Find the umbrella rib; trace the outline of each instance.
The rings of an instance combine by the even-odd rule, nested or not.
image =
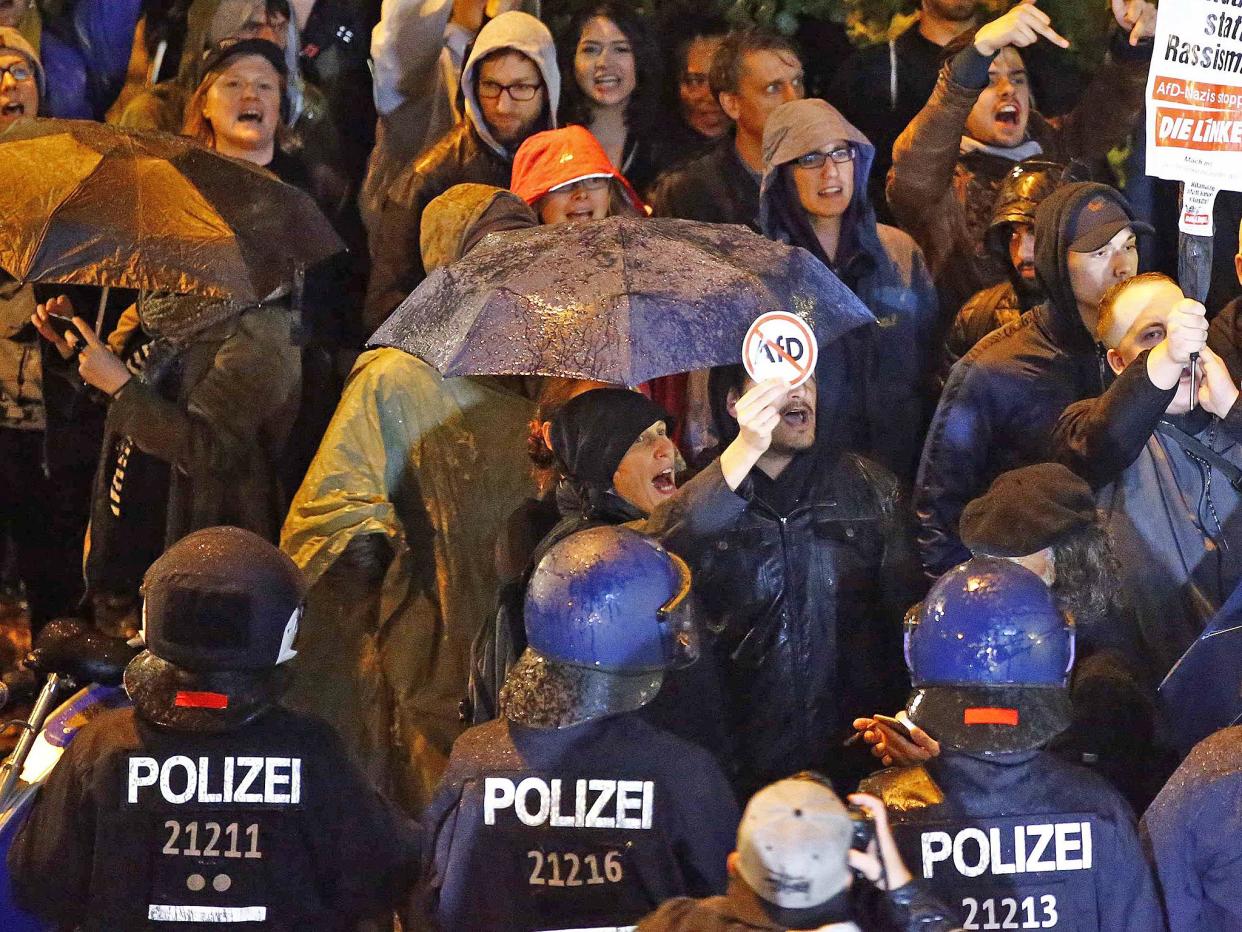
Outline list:
[[[107,158],[109,152],[103,152],[95,166],[85,175],[81,178],[75,187],[57,203],[54,207],[49,210],[48,215],[40,230],[34,249],[31,253],[32,259],[37,258],[48,235],[52,221],[57,210],[81,191],[95,174],[99,172]]]

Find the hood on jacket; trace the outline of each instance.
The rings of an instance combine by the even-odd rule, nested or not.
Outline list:
[[[499,155],[508,158],[509,154],[503,145],[495,139],[483,116],[478,100],[476,89],[478,65],[483,59],[500,50],[509,49],[519,52],[533,61],[540,72],[546,91],[547,118],[551,127],[555,128],[560,96],[560,77],[553,38],[546,26],[532,15],[515,10],[503,13],[490,21],[481,29],[462,71],[460,86],[467,116],[484,143]]]
[[[1005,177],[998,192],[991,221],[984,237],[985,248],[1004,267],[1008,279],[1015,289],[1024,309],[1028,309],[1042,298],[1037,287],[1024,279],[1013,266],[1010,253],[1011,228],[1017,224],[1034,225],[1036,212],[1040,203],[1063,183],[1074,179],[1066,176],[1072,171],[1062,164],[1033,157],[1016,164]]]
[[[466,183],[453,186],[430,202],[424,212],[420,232],[420,250],[423,263],[428,274],[461,258],[488,233],[528,228],[538,225],[538,221],[530,207],[510,191],[484,184]]]
[[[786,102],[773,111],[765,126],[763,144],[765,169],[760,191],[760,224],[764,234],[771,238],[807,249],[835,270],[844,269],[862,254],[875,263],[889,262],[876,231],[876,215],[868,191],[868,181],[876,150],[865,135],[825,101],[818,99],[803,99]],[[845,140],[855,147],[853,199],[842,220],[841,237],[836,262],[829,261],[820,245],[784,166],[807,154],[837,140]]]
[[[46,94],[46,75],[40,59],[35,49],[22,35],[17,29],[9,27],[0,27],[0,51],[16,52],[26,58],[35,73],[36,80],[40,101],[44,101]]]
[[[1037,278],[1046,297],[1049,319],[1061,348],[1068,351],[1082,351],[1095,347],[1095,339],[1082,321],[1073,292],[1068,269],[1068,256],[1071,239],[1070,225],[1091,198],[1102,196],[1117,203],[1129,218],[1135,219],[1131,206],[1117,190],[1109,186],[1092,182],[1073,182],[1053,191],[1037,208],[1035,220],[1036,251],[1035,258]],[[1135,220],[1136,232],[1151,228]]]
[[[583,126],[571,125],[534,134],[525,140],[518,149],[513,162],[511,190],[532,206],[549,193],[563,186],[585,179],[601,177],[611,178],[619,184],[626,198],[637,211],[645,212],[642,202],[630,183],[612,163],[592,133]]]

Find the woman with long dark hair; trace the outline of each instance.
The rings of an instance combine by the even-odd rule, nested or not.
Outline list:
[[[560,115],[562,125],[576,123],[587,127],[602,145],[611,162],[641,193],[650,186],[659,170],[656,141],[661,125],[662,64],[657,46],[642,19],[625,4],[609,1],[585,9],[574,17],[557,51],[562,74],[573,74],[574,80],[565,82]]]

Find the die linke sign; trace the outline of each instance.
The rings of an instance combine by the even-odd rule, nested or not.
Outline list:
[[[1242,0],[1162,0],[1147,90],[1147,174],[1184,183],[1181,231],[1205,236],[1212,234],[1212,207],[1218,190],[1242,190]]]

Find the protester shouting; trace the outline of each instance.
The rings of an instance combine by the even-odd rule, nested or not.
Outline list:
[[[907,489],[912,484],[929,410],[931,344],[938,316],[937,296],[919,246],[904,232],[876,221],[867,183],[875,151],[869,140],[823,100],[796,100],[779,106],[768,119],[764,132],[765,173],[761,191],[760,218],[766,236],[807,249],[836,273],[878,319],[878,327],[861,339],[854,333],[844,340],[871,359],[849,359],[857,374],[855,386],[866,409],[866,427],[857,447],[897,475]]]
[[[1048,120],[1033,109],[1026,68],[1020,51],[1043,38],[1064,48],[1068,44],[1034,0],[1025,0],[948,48],[952,55],[942,70],[931,98],[895,143],[887,196],[895,217],[923,248],[941,293],[943,311],[952,316],[974,292],[1004,280],[1006,268],[984,250],[984,236],[1001,181],[1016,162],[1038,155],[1063,163],[1077,157],[1103,157],[1133,131],[1141,108],[1151,51],[1156,9],[1144,0],[1111,0],[1119,30],[1112,41],[1111,59],[1102,66],[1076,108],[1064,117]]]
[[[1050,433],[1062,411],[1071,403],[1100,394],[1106,383],[1093,338],[1099,301],[1110,286],[1135,275],[1138,265],[1136,234],[1152,227],[1135,219],[1125,200],[1111,187],[1082,181],[1064,186],[1045,199],[1037,210],[1035,225],[1036,271],[1047,300],[1016,322],[987,336],[954,366],[929,429],[916,482],[914,503],[920,527],[919,544],[925,570],[934,577],[969,557],[956,532],[962,508],[1003,471],[1050,459]]]
[[[842,416],[835,406],[835,383],[810,380],[785,394],[770,445],[750,473],[744,511],[697,564],[699,591],[714,631],[715,650],[725,687],[730,730],[738,742],[733,778],[742,798],[779,776],[810,767],[828,774],[845,790],[871,767],[865,755],[842,754],[839,749],[853,718],[877,707],[870,703],[886,698],[897,701],[907,688],[901,671],[900,630],[904,612],[922,593],[906,512],[897,479],[882,467],[842,448]],[[711,395],[719,436],[733,438],[742,413],[737,403],[754,389],[741,365],[712,370]]]
[[[787,38],[757,28],[729,33],[713,55],[710,76],[711,89],[728,117],[734,121],[734,132],[702,156],[662,174],[649,196],[655,215],[708,222],[744,224],[759,232],[759,186],[764,168],[763,133],[768,116],[783,103],[805,96],[803,67],[794,44]]]
[[[663,74],[659,53],[645,20],[622,2],[607,2],[583,9],[571,20],[558,57],[562,74],[574,76],[565,82],[561,105],[560,123],[584,125],[600,142],[610,161],[642,192],[656,179],[660,136],[669,127],[660,110]]]
[[[406,168],[387,191],[380,222],[371,239],[373,263],[364,319],[369,329],[375,329],[426,276],[419,251],[421,216],[430,201],[460,182],[508,187],[513,155],[523,141],[537,131],[555,127],[561,84],[551,35],[540,21],[525,13],[510,10],[487,23],[479,33],[461,75],[461,92],[465,101],[465,117]]]
[[[536,548],[525,576],[501,589],[494,626],[483,631],[475,644],[472,697],[476,722],[493,716],[502,678],[524,648],[521,606],[531,572],[543,553],[568,536],[600,524],[627,524],[656,539],[695,567],[707,547],[737,519],[747,504],[740,487],[769,446],[786,388],[777,380],[761,383],[738,401],[739,431],[731,444],[710,465],[679,490],[677,482],[680,459],[671,438],[672,418],[657,404],[637,392],[616,388],[600,388],[578,394],[560,408],[545,428],[544,438],[562,475],[555,495],[561,519]],[[727,738],[716,709],[684,700],[689,689],[678,683],[661,697],[661,711],[668,710],[664,726],[719,753]],[[697,686],[712,688],[706,673]],[[698,675],[708,665],[700,663],[693,672]]]
[[[542,223],[549,225],[570,221],[596,220],[619,215],[644,216],[644,205],[627,178],[617,170],[596,138],[582,126],[573,125],[532,135],[519,148],[514,158],[511,189],[537,212]]]

